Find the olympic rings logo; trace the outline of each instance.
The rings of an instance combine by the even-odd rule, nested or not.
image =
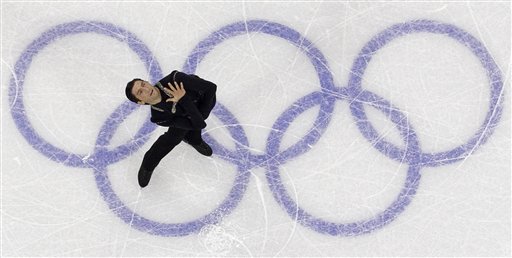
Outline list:
[[[136,134],[135,139],[114,148],[107,148],[119,124],[138,107],[127,101],[114,110],[102,127],[96,140],[94,151],[91,156],[69,153],[47,142],[35,132],[25,113],[23,101],[23,86],[26,73],[33,59],[41,49],[60,38],[79,33],[96,33],[116,39],[127,44],[144,63],[149,72],[151,81],[155,82],[163,77],[161,69],[148,47],[132,33],[113,24],[94,21],[79,21],[57,25],[46,31],[26,48],[15,64],[15,74],[10,80],[9,97],[13,119],[20,132],[31,146],[50,159],[72,167],[92,168],[99,191],[111,210],[126,223],[141,231],[162,236],[183,236],[199,232],[205,225],[218,223],[238,205],[247,187],[251,169],[262,167],[266,169],[266,179],[276,201],[297,222],[320,233],[342,236],[360,235],[383,227],[394,220],[410,203],[419,185],[421,168],[439,166],[465,159],[489,139],[499,122],[503,106],[503,84],[501,72],[483,44],[470,34],[453,25],[427,20],[417,20],[396,24],[379,33],[366,43],[354,61],[347,86],[339,87],[335,85],[325,57],[312,43],[295,30],[277,23],[260,20],[251,20],[233,23],[219,29],[200,42],[188,57],[182,69],[185,73],[194,73],[198,65],[210,51],[227,39],[248,33],[262,33],[281,38],[296,47],[309,58],[315,69],[320,81],[320,89],[299,99],[281,114],[273,125],[267,140],[265,155],[252,155],[248,150],[249,144],[244,130],[226,107],[218,103],[212,112],[227,128],[236,143],[235,151],[227,149],[208,134],[204,135],[218,157],[230,162],[237,167],[238,171],[235,181],[228,195],[217,208],[200,218],[189,222],[172,224],[149,220],[129,209],[119,198],[113,190],[107,174],[107,166],[125,158],[145,143],[156,126],[146,121]],[[362,88],[361,79],[374,54],[392,40],[406,35],[421,32],[439,34],[450,37],[469,49],[479,60],[486,72],[491,88],[490,105],[484,121],[467,142],[453,149],[427,154],[421,150],[419,140],[412,125],[401,111],[383,98]],[[305,211],[290,197],[281,180],[279,166],[304,153],[319,140],[329,123],[336,100],[349,100],[351,113],[356,121],[359,130],[369,143],[385,156],[409,166],[405,184],[396,198],[388,208],[369,219],[343,224],[334,223],[317,218]],[[320,105],[320,110],[311,131],[296,143],[284,151],[279,152],[281,141],[289,125],[301,114],[316,105]],[[405,150],[381,138],[366,116],[363,105],[369,105],[383,113],[395,124],[405,144]]]

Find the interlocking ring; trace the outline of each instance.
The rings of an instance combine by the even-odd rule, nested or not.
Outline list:
[[[19,130],[31,146],[50,159],[68,166],[77,167],[91,167],[92,163],[105,160],[106,156],[116,162],[123,158],[127,157],[130,153],[137,150],[139,146],[145,143],[148,139],[147,135],[157,127],[150,122],[148,120],[141,129],[136,133],[135,138],[140,140],[133,141],[117,147],[109,152],[106,148],[117,127],[126,117],[129,114],[135,110],[136,106],[124,103],[113,112],[100,131],[100,136],[105,137],[97,139],[95,150],[91,156],[78,154],[69,153],[49,143],[36,133],[25,113],[25,109],[23,101],[23,88],[26,73],[34,57],[43,49],[51,43],[65,36],[82,33],[96,33],[110,37],[126,43],[139,57],[143,62],[150,75],[151,81],[158,81],[162,76],[161,70],[157,62],[154,62],[153,56],[144,43],[131,33],[123,29],[107,23],[82,21],[63,24],[54,27],[45,32],[38,38],[31,43],[23,52],[14,67],[15,76],[11,77],[9,89],[9,98],[11,105],[11,113]]]
[[[324,56],[311,42],[292,29],[281,24],[259,20],[252,20],[230,24],[214,32],[198,44],[186,60],[183,70],[188,73],[194,73],[198,65],[206,55],[224,40],[247,33],[263,33],[282,38],[298,48],[310,59],[320,79],[320,90],[304,96],[283,112],[273,125],[267,140],[266,154],[254,155],[249,152],[249,145],[245,132],[231,112],[219,102],[212,112],[226,126],[236,145],[235,152],[227,149],[205,132],[204,137],[210,142],[217,156],[234,164],[237,168],[238,174],[228,195],[219,206],[205,216],[189,222],[172,224],[156,222],[145,218],[129,209],[113,191],[107,173],[107,166],[126,157],[149,139],[149,134],[157,127],[148,121],[138,130],[134,140],[110,150],[106,149],[118,126],[137,106],[127,101],[114,110],[100,130],[93,153],[89,156],[68,153],[48,143],[35,132],[26,116],[23,101],[23,87],[25,75],[34,56],[42,49],[59,38],[79,33],[99,33],[127,43],[144,63],[153,83],[162,77],[161,69],[149,50],[135,35],[113,24],[93,21],[80,21],[58,25],[45,32],[25,49],[15,65],[15,76],[10,79],[9,94],[12,115],[16,125],[29,144],[48,158],[68,166],[93,168],[98,188],[110,209],[126,223],[139,230],[162,236],[182,236],[199,232],[205,225],[218,223],[237,206],[247,187],[251,168],[266,167],[266,178],[276,200],[291,217],[303,225],[323,234],[346,236],[367,233],[386,225],[395,219],[411,201],[419,185],[421,167],[438,166],[454,162],[467,157],[478,147],[485,143],[499,122],[503,104],[503,84],[500,71],[485,47],[475,38],[468,33],[452,25],[426,20],[417,20],[395,25],[381,32],[366,44],[354,62],[347,87],[336,87]],[[394,38],[417,32],[430,32],[449,36],[466,46],[477,56],[487,72],[491,85],[491,103],[484,123],[468,142],[452,150],[436,153],[422,153],[418,139],[406,116],[380,96],[362,89],[361,78],[373,54]],[[404,186],[396,199],[387,209],[370,219],[344,224],[337,224],[316,218],[303,209],[290,197],[280,179],[279,166],[305,152],[319,140],[329,123],[336,100],[349,100],[351,112],[363,136],[384,155],[408,165],[407,177]],[[362,104],[367,104],[387,115],[396,126],[406,144],[405,150],[399,148],[381,138],[366,117]],[[312,130],[296,143],[287,149],[279,152],[281,141],[289,125],[301,114],[316,105],[321,105]]]
[[[375,53],[393,39],[413,33],[426,32],[444,35],[450,37],[469,49],[479,60],[482,65],[485,69],[491,88],[491,94],[490,105],[484,121],[478,130],[466,143],[447,151],[443,151],[435,153],[421,153],[421,159],[418,164],[427,167],[438,166],[453,163],[464,159],[472,153],[478,147],[486,142],[500,121],[503,105],[503,83],[500,70],[483,44],[470,34],[455,26],[438,22],[426,20],[419,20],[419,21],[397,24],[385,30],[374,37],[363,47],[353,64],[350,75],[348,88],[352,96],[356,96],[361,90],[361,79],[369,62]],[[401,162],[403,161],[404,151],[390,143],[380,138],[371,124],[366,122],[366,116],[362,113],[361,116],[357,121],[361,132],[366,139],[376,146],[379,151],[388,157]],[[351,110],[353,114],[363,109],[360,102],[354,102],[351,106]],[[407,163],[417,162],[407,159]]]

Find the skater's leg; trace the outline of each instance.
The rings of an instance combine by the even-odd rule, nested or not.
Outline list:
[[[202,142],[201,131],[202,130],[191,130],[186,133],[183,140],[187,143],[191,145],[197,145],[201,143]]]
[[[153,171],[159,163],[163,157],[164,157],[178,144],[179,144],[187,132],[187,131],[181,129],[173,128],[169,128],[169,130],[158,138],[157,140],[146,153],[143,160],[138,176],[139,184],[141,187],[145,187],[149,182]]]
[[[201,134],[201,130],[191,130],[193,131],[188,131],[183,140],[187,143],[191,145],[193,147],[201,154],[206,156],[210,156],[214,153],[213,152],[211,148],[207,143],[202,140]]]

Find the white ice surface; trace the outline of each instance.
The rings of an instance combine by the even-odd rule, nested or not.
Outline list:
[[[510,108],[511,2],[379,2],[305,2],[301,3],[215,2],[190,3],[144,2],[2,2],[2,67],[1,256],[375,256],[511,256],[511,116]],[[179,237],[155,236],[131,227],[112,211],[100,194],[91,168],[76,168],[55,162],[31,146],[14,123],[9,96],[9,82],[15,74],[13,67],[27,46],[48,29],[63,23],[86,20],[108,22],[132,32],[148,46],[165,74],[181,67],[196,44],[221,27],[236,22],[255,19],[278,23],[294,29],[314,44],[325,56],[336,87],[347,86],[353,61],[366,42],[389,26],[417,19],[427,19],[452,24],[466,31],[483,43],[500,69],[504,85],[503,115],[489,139],[464,160],[436,167],[420,168],[421,182],[410,204],[390,223],[372,232],[356,236],[332,236],[320,233],[298,223],[274,200],[266,179],[264,166],[252,168],[246,192],[237,207],[218,224],[205,227],[201,232]],[[374,55],[364,75],[363,88],[382,97],[405,114],[417,134],[422,151],[426,153],[445,151],[465,143],[481,127],[489,106],[490,85],[484,69],[476,57],[465,47],[448,37],[429,33],[416,33],[393,40]],[[22,92],[26,115],[35,131],[47,142],[69,153],[92,155],[100,128],[114,110],[125,101],[124,86],[133,77],[149,78],[143,63],[125,43],[98,34],[82,33],[56,40],[37,54],[27,70]],[[307,211],[315,216],[334,223],[348,223],[370,218],[388,207],[399,193],[405,181],[408,165],[388,158],[375,149],[359,132],[345,100],[338,100],[325,133],[308,151],[280,165],[281,178],[289,194]],[[227,40],[212,50],[200,64],[196,73],[218,85],[217,98],[236,118],[247,136],[249,152],[254,155],[265,155],[268,136],[277,118],[298,99],[320,89],[318,77],[309,59],[295,47],[282,39],[259,33],[248,33]],[[137,183],[137,172],[144,153],[165,129],[157,128],[139,150],[106,168],[112,187],[127,207],[148,219],[164,223],[181,223],[197,219],[212,211],[227,195],[237,174],[236,166],[220,157],[204,158],[184,143],[177,146],[158,166],[148,187],[141,190]],[[148,117],[148,107],[142,107],[130,115],[118,128],[109,146],[113,148],[130,141]],[[318,104],[295,119],[285,133],[280,151],[293,145],[310,130],[319,110]],[[370,107],[365,107],[370,120],[388,141],[402,148],[406,145],[395,126],[385,115]],[[222,122],[212,114],[205,131],[228,149],[235,150],[235,142]]]

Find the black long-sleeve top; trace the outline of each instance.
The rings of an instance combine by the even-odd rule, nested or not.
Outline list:
[[[166,102],[169,97],[157,87],[162,97],[161,102],[151,106],[151,122],[161,126],[172,127],[189,130],[198,130],[206,127],[205,119],[208,117],[216,102],[216,85],[195,75],[191,75],[177,71],[174,71],[159,81],[163,87],[169,87],[168,83],[173,84],[175,80],[178,84],[182,81],[186,93],[177,103],[175,113],[171,113],[173,102]]]

